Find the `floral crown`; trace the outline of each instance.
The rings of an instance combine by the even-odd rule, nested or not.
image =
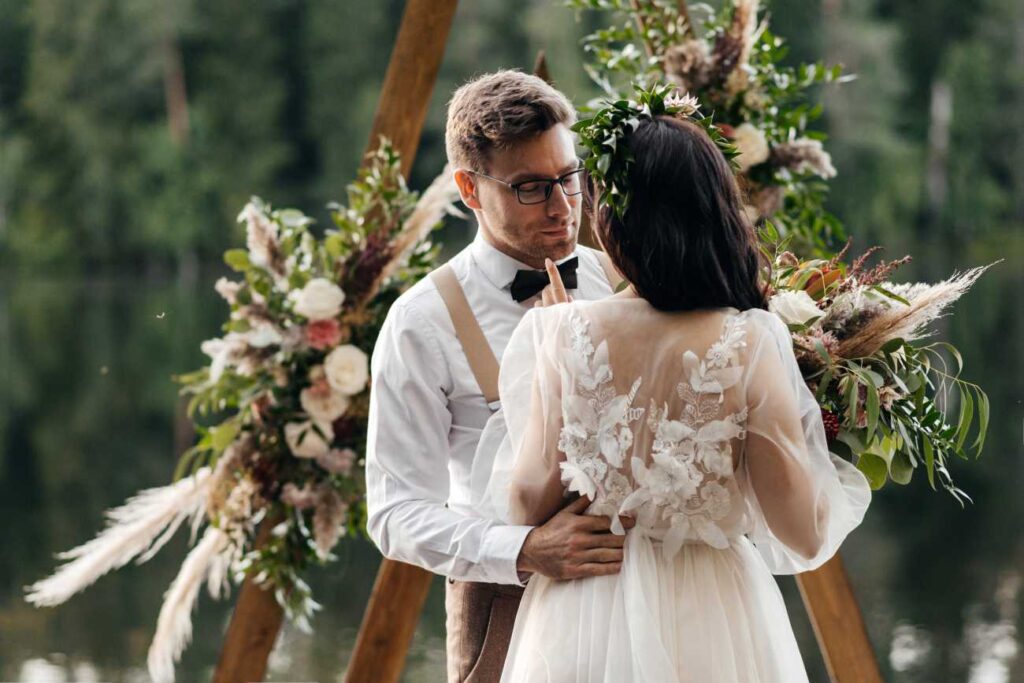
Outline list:
[[[588,174],[601,190],[598,202],[609,206],[620,219],[624,217],[633,194],[628,181],[629,170],[634,162],[633,154],[625,143],[626,137],[638,128],[642,119],[652,119],[664,115],[692,121],[704,129],[732,166],[738,151],[713,124],[711,116],[703,116],[699,111],[698,98],[688,95],[678,95],[673,85],[655,85],[648,89],[635,85],[636,99],[607,102],[608,106],[599,110],[591,118],[579,120],[571,129],[578,134],[581,144],[591,152],[584,162]]]

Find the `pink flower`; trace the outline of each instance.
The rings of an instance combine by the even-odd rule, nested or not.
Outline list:
[[[339,322],[334,319],[325,319],[312,322],[305,327],[307,344],[317,350],[325,350],[335,346],[341,341],[341,328]]]
[[[316,462],[326,470],[334,474],[350,475],[358,454],[350,448],[343,449],[332,449],[316,458]]]

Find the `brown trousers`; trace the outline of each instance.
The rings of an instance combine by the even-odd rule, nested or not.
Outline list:
[[[509,646],[516,615],[524,590],[518,586],[446,580],[446,611],[448,683],[498,683]]]

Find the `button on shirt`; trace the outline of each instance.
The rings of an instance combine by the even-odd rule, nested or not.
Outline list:
[[[470,503],[472,461],[485,423],[499,405],[486,403],[456,335],[448,310],[430,278],[425,278],[399,297],[390,309],[373,352],[366,466],[369,534],[385,556],[460,580],[522,585],[515,566],[524,540],[532,527],[508,525],[476,514]],[[499,360],[516,325],[540,297],[517,303],[511,297],[510,286],[518,269],[530,268],[494,248],[478,234],[473,242],[449,261],[492,351]],[[606,297],[613,293],[596,252],[580,245],[572,256],[579,256],[578,288],[572,292],[574,298],[588,300]]]

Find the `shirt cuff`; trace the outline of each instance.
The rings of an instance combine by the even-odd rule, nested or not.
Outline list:
[[[483,555],[490,569],[488,573],[494,576],[494,583],[522,586],[529,574],[521,575],[517,568],[517,562],[523,545],[527,536],[534,528],[533,526],[503,525],[497,525],[488,529],[484,538]]]

